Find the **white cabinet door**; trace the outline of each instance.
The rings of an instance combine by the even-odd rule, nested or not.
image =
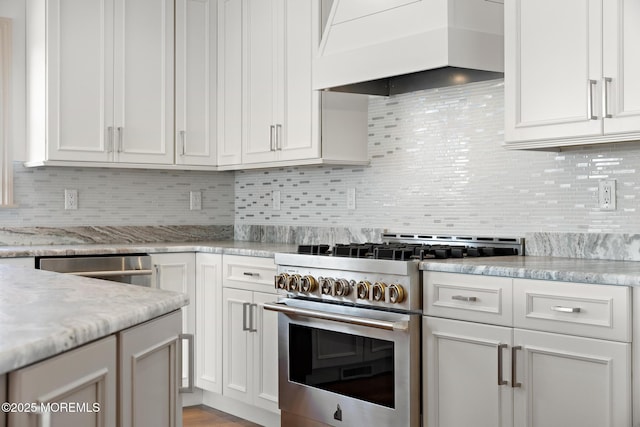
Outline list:
[[[516,352],[516,381],[522,384],[514,393],[514,421],[516,426],[541,427],[555,426],[572,427],[629,427],[631,423],[631,344],[525,330],[514,329],[514,346],[522,348]]]
[[[120,369],[119,375],[120,417],[118,425],[122,427],[134,427],[155,426],[182,427],[182,412],[178,390],[179,384],[179,357],[181,322],[180,312],[175,312],[123,331],[119,335],[120,343],[119,347]]]
[[[126,163],[142,163],[173,164],[174,160],[174,0],[116,0],[115,14],[114,101],[114,116],[116,161]]]
[[[423,383],[426,426],[433,427],[458,427],[462,426],[487,427],[508,427],[513,425],[513,393],[511,388],[510,367],[510,352],[512,340],[512,328],[429,317],[423,317]],[[500,365],[503,371],[497,370]],[[497,383],[503,381],[502,386]]]
[[[213,0],[176,0],[176,97],[175,101],[176,127],[175,143],[176,151],[176,163],[190,165],[216,165],[216,126],[217,102],[216,98],[217,62],[216,54],[217,46],[217,2]]]
[[[83,405],[77,412],[69,411],[58,411],[46,412],[36,415],[26,411],[8,413],[8,425],[13,427],[60,426],[76,427],[105,426],[116,426],[117,402],[116,398],[117,376],[117,345],[115,336],[111,336],[10,373],[8,379],[8,401],[16,403],[32,403],[53,404],[52,408],[59,408],[58,404],[67,403]]]
[[[195,296],[191,303],[196,306],[196,386],[204,390],[217,393],[222,393],[222,337],[223,333],[222,298],[222,254],[196,253],[196,287]]]
[[[224,288],[223,293],[223,383],[223,394],[227,396],[252,404],[251,389],[252,385],[252,337],[248,334],[249,324],[249,314],[252,297],[252,292],[238,289]]]
[[[243,140],[242,163],[271,162],[277,158],[276,145],[276,139],[282,130],[282,123],[276,123],[276,95],[283,90],[280,78],[280,50],[282,46],[278,37],[279,27],[282,23],[279,8],[276,0],[245,0],[245,8],[243,12],[243,36],[244,40],[243,51],[243,71],[245,81],[243,95],[243,113],[245,134]]]
[[[32,79],[40,78],[47,86],[43,92],[36,91],[37,86],[32,86],[29,92],[30,111],[40,103],[36,96],[46,99],[46,119],[33,116],[29,124],[35,144],[42,144],[46,140],[48,158],[52,160],[70,160],[103,162],[112,160],[108,127],[113,124],[113,36],[114,0],[54,0],[49,2],[30,1],[30,12],[37,7],[46,8],[46,25],[42,25],[42,29],[46,29],[46,57],[46,76],[31,74]],[[37,68],[29,67],[30,73],[37,72]],[[36,61],[32,58],[30,65],[35,67]],[[33,49],[34,59],[38,51]],[[39,39],[34,37],[30,41],[35,42]],[[38,130],[44,131],[39,136]]]
[[[278,315],[275,311],[265,311],[264,302],[274,302],[278,297],[273,294],[254,292],[253,299],[256,331],[253,335],[253,366],[254,388],[254,401],[255,405],[274,412],[278,412]]]
[[[154,275],[152,280],[157,288],[184,293],[188,295],[190,299],[190,304],[182,308],[182,325],[183,333],[188,334],[195,334],[195,316],[196,310],[194,302],[196,293],[195,286],[195,253],[167,253],[163,254],[152,254],[152,261],[154,268]],[[189,384],[189,372],[190,368],[189,363],[190,358],[188,346],[184,346],[182,357],[182,386],[185,387]]]
[[[220,0],[218,4],[218,132],[217,148],[218,156],[217,165],[232,165],[241,163],[242,138],[243,132],[242,109],[243,56],[242,45],[243,35],[242,28],[243,0]]]
[[[539,140],[593,136],[602,134],[601,108],[602,38],[602,0],[568,0],[560,2],[552,0],[515,0],[505,2],[505,141]]]
[[[282,47],[279,51],[281,55],[278,59],[280,70],[278,74],[281,89],[276,94],[276,113],[275,122],[282,125],[278,137],[279,160],[286,160],[316,158],[321,156],[320,145],[320,92],[312,90],[312,60],[317,51],[320,21],[317,2],[294,0],[280,0],[279,6],[284,9],[278,13],[283,21],[279,28],[285,29],[279,35]]]
[[[640,20],[640,2],[633,0],[604,0],[603,19],[603,71],[605,96],[604,129],[605,134],[615,133],[640,132],[640,57],[638,53],[638,46],[640,42],[640,28],[637,24]]]

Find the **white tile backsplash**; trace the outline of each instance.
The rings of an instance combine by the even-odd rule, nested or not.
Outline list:
[[[36,168],[25,168],[19,163],[14,163],[15,202],[17,207],[0,209],[0,227],[61,227],[95,225],[105,226],[116,225],[233,225],[234,188],[233,173],[225,172],[178,171],[123,169],[50,167]],[[64,210],[64,189],[78,189],[78,210]],[[192,212],[189,208],[189,191],[202,191],[202,210]]]
[[[503,148],[504,89],[502,79],[466,85],[416,92],[390,97],[371,97],[369,112],[369,145],[371,164],[365,167],[292,167],[263,171],[242,171],[235,174],[235,227],[255,224],[307,226],[384,228],[393,231],[415,231],[433,233],[515,235],[538,231],[597,232],[638,232],[640,217],[637,213],[640,184],[635,173],[640,167],[640,147],[636,142],[567,149],[561,152],[513,151]],[[598,181],[605,178],[617,179],[617,211],[603,211],[598,208]],[[356,188],[356,210],[347,210],[347,188]],[[281,191],[282,209],[276,212],[271,206],[271,191]]]

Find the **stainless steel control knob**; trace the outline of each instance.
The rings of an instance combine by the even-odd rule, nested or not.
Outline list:
[[[332,295],[334,290],[335,280],[331,278],[319,278],[319,284],[321,291],[322,295]]]
[[[387,286],[384,282],[377,282],[373,285],[372,292],[372,296],[374,301],[385,301],[385,290]]]
[[[292,274],[294,275],[290,275],[287,279],[287,291],[292,291],[294,292],[299,290],[300,288],[301,280],[301,276],[298,274]]]
[[[300,290],[303,292],[314,292],[317,286],[317,282],[315,278],[310,275],[306,275],[302,277],[300,286]]]
[[[359,299],[368,300],[369,298],[370,291],[371,287],[371,283],[367,281],[359,281],[356,286],[357,298]]]
[[[405,298],[405,293],[403,287],[399,284],[393,284],[389,286],[388,291],[389,295],[389,299],[391,303],[401,303]]]
[[[276,289],[286,289],[287,283],[287,279],[290,275],[286,273],[282,273],[275,276],[275,281],[274,279]]]
[[[350,282],[345,279],[338,279],[335,284],[335,295],[340,296],[348,296],[350,292],[351,288],[351,286]]]

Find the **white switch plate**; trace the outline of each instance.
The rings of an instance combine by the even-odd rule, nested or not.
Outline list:
[[[356,208],[356,193],[355,188],[348,188],[347,191],[347,209],[350,210],[355,210]]]
[[[273,209],[276,210],[280,210],[281,198],[281,194],[279,190],[274,190],[272,194],[273,204]]]
[[[64,192],[64,202],[65,210],[77,210],[78,208],[78,190],[74,189],[65,189]]]
[[[605,210],[609,210],[611,211],[616,210],[616,180],[603,180],[599,182],[599,190],[598,194],[599,204],[600,209]]]
[[[190,194],[190,210],[201,210],[202,208],[202,192],[200,191],[191,191]]]

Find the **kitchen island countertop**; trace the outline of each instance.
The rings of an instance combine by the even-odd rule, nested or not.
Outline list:
[[[485,257],[457,259],[431,260],[425,260],[420,263],[420,270],[518,278],[548,280],[582,283],[633,286],[640,286],[640,261],[623,261],[537,256],[504,256],[502,257]]]
[[[0,265],[0,375],[55,355],[179,309],[188,303],[187,295],[179,293],[113,282],[6,265]]]

